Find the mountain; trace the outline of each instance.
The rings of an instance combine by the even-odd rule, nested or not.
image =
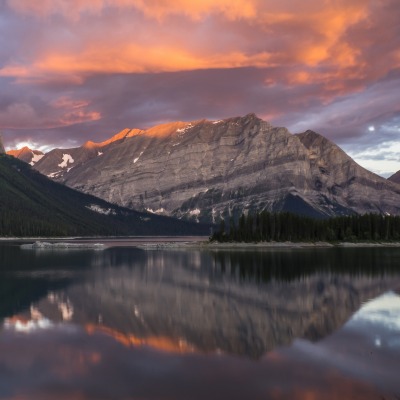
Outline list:
[[[124,130],[106,142],[98,143],[89,142],[79,148],[63,150],[57,149],[50,152],[35,164],[35,168],[42,173],[80,191],[94,195],[116,204],[134,209],[205,222],[216,222],[221,216],[238,215],[247,210],[289,211],[316,217],[374,212],[400,214],[400,187],[362,168],[336,145],[317,133],[310,131],[294,135],[285,128],[272,126],[252,113],[246,116],[217,121],[178,122],[160,125],[147,130]]]
[[[395,183],[400,184],[400,171],[397,172],[388,178],[388,180]]]
[[[113,205],[94,197],[74,190],[51,180],[34,170],[27,164],[3,153],[0,157],[0,236],[43,236],[90,235],[145,235],[208,234],[209,230],[207,226],[179,221],[175,219],[136,212]]]
[[[32,150],[28,147],[26,146],[22,148],[17,150],[11,150],[7,151],[7,154],[19,159],[33,166],[33,165],[41,159],[44,155],[44,153],[38,150]]]

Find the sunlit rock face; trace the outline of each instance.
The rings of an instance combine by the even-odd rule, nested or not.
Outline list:
[[[15,157],[33,166],[33,165],[41,159],[44,155],[44,153],[38,150],[33,150],[26,146],[22,148],[17,150],[11,150],[7,151],[7,154]]]
[[[253,114],[219,121],[176,122],[162,125],[146,130],[126,130],[107,141],[99,144],[88,143],[78,149],[56,150],[49,153],[35,165],[40,172],[81,191],[92,194],[111,202],[137,209],[205,222],[218,222],[222,216],[235,215],[254,210],[289,211],[315,216],[326,216],[368,212],[400,214],[400,187],[366,170],[357,164],[337,146],[317,133],[309,131],[296,135],[290,134],[286,128],[273,127]]]

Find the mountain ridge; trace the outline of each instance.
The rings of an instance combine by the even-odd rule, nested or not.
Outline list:
[[[321,135],[310,130],[299,134],[291,134],[285,127],[276,127],[252,114],[215,121],[203,120],[162,124],[146,130],[126,129],[109,139],[94,146],[83,146],[73,149],[56,149],[48,153],[34,166],[38,171],[64,184],[122,206],[201,222],[218,222],[221,218],[236,217],[243,212],[260,211],[289,211],[316,217],[324,217],[372,212],[378,213],[400,214],[400,187],[393,183],[361,167],[336,145]]]

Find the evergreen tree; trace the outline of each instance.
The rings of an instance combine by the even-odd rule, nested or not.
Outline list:
[[[221,222],[220,231],[214,234],[210,240],[242,242],[281,241],[353,241],[351,242],[370,240],[377,241],[381,240],[388,241],[400,240],[400,217],[396,216],[373,214],[357,215],[334,217],[322,220],[288,213],[270,213],[265,210],[260,213],[241,215],[236,226],[233,218],[230,218],[228,229],[225,225],[225,221]]]

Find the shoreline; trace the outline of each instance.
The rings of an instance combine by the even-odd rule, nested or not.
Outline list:
[[[208,243],[204,245],[204,248],[217,249],[247,249],[245,248],[253,249],[274,249],[285,248],[289,249],[308,248],[353,248],[382,247],[400,247],[400,242],[392,243],[379,242],[375,243],[361,242],[360,243],[350,242],[331,243],[325,242],[262,242],[260,243]]]
[[[319,248],[366,248],[377,247],[382,248],[386,247],[395,248],[400,247],[400,242],[373,242],[375,243],[363,242],[356,243],[354,242],[342,242],[338,243],[320,242],[262,242],[258,243],[228,242],[225,243],[201,241],[197,242],[182,242],[146,243],[138,244],[136,247],[146,250],[180,249],[190,249],[219,250],[230,249],[228,250],[261,249],[296,249]]]
[[[60,244],[75,243],[77,247],[84,247],[89,242],[101,243],[107,248],[119,246],[125,246],[138,248],[146,250],[177,249],[196,249],[219,250],[227,249],[231,250],[238,249],[284,249],[329,248],[370,248],[374,247],[385,248],[400,248],[400,242],[339,242],[335,243],[323,242],[240,242],[209,242],[206,237],[192,236],[135,236],[127,237],[60,237],[34,238],[30,237],[22,238],[13,237],[13,238],[0,237],[0,243],[9,243],[14,242],[22,244],[22,242],[32,242],[32,244],[45,241],[49,241],[54,245]],[[80,242],[84,245],[82,246],[77,244]]]

